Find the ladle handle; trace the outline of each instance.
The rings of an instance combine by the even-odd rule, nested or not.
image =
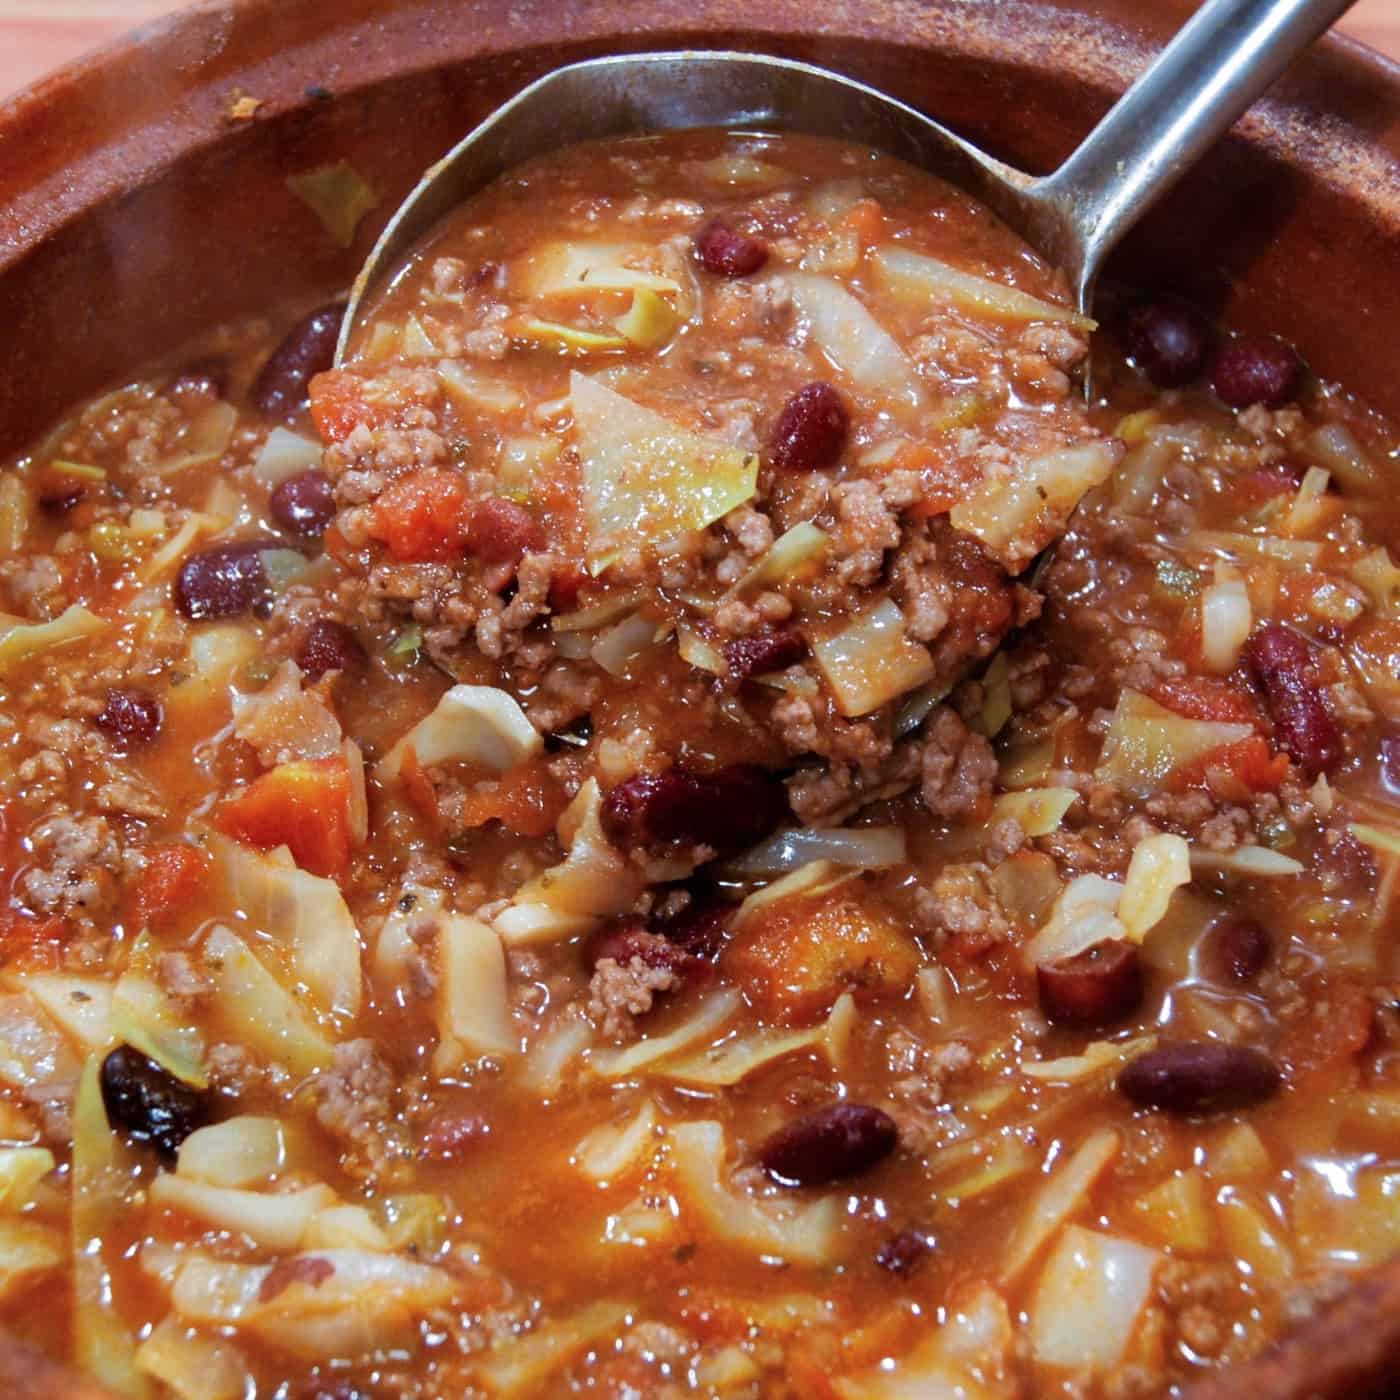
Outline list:
[[[1064,248],[1061,264],[1080,273],[1079,294],[1087,294],[1103,259],[1119,239],[1235,121],[1293,59],[1348,9],[1353,0],[1207,0],[1056,173],[1037,183],[1036,199],[1055,209],[1063,235],[1080,246]]]

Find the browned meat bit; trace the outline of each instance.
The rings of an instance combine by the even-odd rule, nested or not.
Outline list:
[[[997,760],[987,739],[970,731],[954,710],[945,706],[934,712],[927,725],[927,740],[923,748],[921,794],[924,804],[934,817],[950,821],[976,814],[987,805],[997,772]]]
[[[35,914],[97,915],[114,898],[120,878],[135,859],[124,852],[110,823],[103,817],[54,816],[42,822],[30,837],[37,864],[22,875],[16,887],[20,897]]]
[[[605,1038],[615,1041],[627,1040],[635,1033],[635,1020],[650,1011],[657,995],[673,990],[682,984],[683,975],[666,961],[655,959],[649,962],[645,952],[634,952],[623,962],[612,956],[601,957],[597,962],[589,984],[586,1010]],[[641,933],[637,937],[671,947],[663,937]],[[696,959],[679,949],[673,950],[682,958]]]
[[[316,1080],[317,1122],[343,1145],[347,1154],[346,1167],[362,1175],[382,1175],[403,1155],[402,1128],[394,1119],[396,1081],[392,1071],[380,1055],[373,1040],[361,1039],[335,1046],[331,1066]]]

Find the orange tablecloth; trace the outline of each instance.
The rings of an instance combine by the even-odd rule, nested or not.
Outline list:
[[[178,0],[0,0],[0,96],[23,86],[50,69],[124,31],[179,7]],[[1400,0],[1359,0],[1341,27],[1400,61]]]

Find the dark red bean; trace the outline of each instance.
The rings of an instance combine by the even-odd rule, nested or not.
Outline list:
[[[721,219],[715,218],[705,225],[695,236],[695,253],[704,269],[716,275],[732,278],[747,276],[759,270],[768,260],[768,246],[761,240],[735,231]]]
[[[1180,1114],[1207,1114],[1249,1107],[1270,1097],[1280,1088],[1280,1071],[1269,1058],[1252,1048],[1213,1041],[1167,1043],[1136,1058],[1118,1075],[1117,1089],[1138,1106]]]
[[[427,1158],[442,1161],[458,1160],[488,1138],[491,1132],[491,1122],[484,1114],[443,1110],[431,1116],[424,1128],[421,1140],[421,1154]]]
[[[97,727],[112,736],[129,743],[145,743],[155,739],[163,725],[163,709],[157,698],[144,690],[132,688],[112,688],[107,691],[104,707],[94,720]]]
[[[229,366],[227,361],[218,356],[209,356],[191,362],[167,384],[164,392],[167,397],[198,400],[209,400],[227,397],[229,378]]]
[[[1208,971],[1218,980],[1239,983],[1251,982],[1266,965],[1272,950],[1272,937],[1266,929],[1251,920],[1227,916],[1216,923],[1207,934],[1206,950]]]
[[[302,640],[297,653],[297,662],[303,672],[314,681],[330,671],[354,672],[363,669],[367,663],[366,653],[355,634],[346,624],[329,619],[319,619],[311,624]]]
[[[333,487],[328,476],[320,470],[311,469],[282,481],[274,490],[269,499],[269,512],[273,520],[284,529],[305,537],[319,537],[334,518],[336,509]]]
[[[812,1186],[861,1174],[888,1156],[896,1148],[898,1137],[896,1122],[879,1108],[844,1101],[813,1113],[780,1129],[758,1148],[757,1160],[770,1177],[784,1186]]]
[[[596,968],[598,962],[609,959],[625,967],[637,958],[648,968],[668,971],[685,980],[704,971],[707,964],[693,953],[660,934],[648,931],[639,922],[626,922],[603,930],[590,941],[588,949],[589,962]]]
[[[42,511],[51,516],[62,517],[72,511],[87,495],[86,487],[75,486],[70,488],[62,488],[41,493],[39,497],[39,505]]]
[[[252,405],[267,417],[282,420],[294,418],[307,403],[309,382],[314,375],[331,368],[345,307],[337,304],[318,309],[294,325],[259,371],[251,392]]]
[[[903,1230],[884,1242],[875,1256],[875,1262],[878,1267],[899,1277],[907,1277],[912,1274],[937,1245],[933,1237],[920,1230]]]
[[[1179,387],[1196,378],[1204,366],[1210,339],[1210,326],[1193,308],[1177,302],[1156,302],[1140,305],[1127,318],[1123,330],[1124,345],[1139,370],[1158,388]]]
[[[1037,966],[1038,995],[1042,1012],[1053,1023],[1087,1028],[1102,1027],[1130,1016],[1141,1004],[1144,989],[1138,948],[1125,940],[1105,940],[1077,954]]]
[[[1311,678],[1312,652],[1306,640],[1281,623],[1269,623],[1255,630],[1243,649],[1243,662],[1263,691],[1266,707],[1274,723],[1275,736],[1279,746],[1289,753],[1308,777],[1313,778],[1334,768],[1343,755],[1339,730]]]
[[[806,386],[791,397],[781,411],[770,442],[768,456],[775,467],[788,470],[813,470],[831,466],[838,461],[845,446],[849,430],[849,412],[839,391],[831,384],[818,381]]]
[[[701,959],[712,962],[721,951],[729,930],[729,925],[737,905],[712,896],[697,896],[678,914],[655,924],[655,929],[672,943]]]
[[[1393,794],[1400,795],[1400,732],[1385,735],[1381,738],[1379,749],[1379,771],[1382,784]]]
[[[742,681],[756,675],[763,675],[783,670],[803,659],[808,650],[806,640],[795,628],[774,628],[747,637],[737,638],[724,644],[723,651],[731,680]]]
[[[723,852],[742,850],[771,833],[788,814],[786,791],[779,777],[755,765],[737,764],[703,775],[678,766],[656,775],[639,775],[614,787],[604,800],[600,814],[603,830],[613,845],[625,850],[683,842],[708,846]]]
[[[474,506],[466,532],[465,549],[468,554],[489,563],[518,564],[526,553],[541,550],[545,543],[544,531],[532,514],[521,505],[501,497],[488,497]]]
[[[247,612],[270,598],[270,588],[262,557],[263,546],[255,544],[234,544],[209,550],[186,558],[175,580],[175,602],[181,614],[192,621],[234,616]]]
[[[180,1080],[144,1054],[123,1043],[109,1053],[103,1061],[100,1072],[100,1087],[109,1124],[131,1141],[151,1146],[168,1165],[174,1162],[179,1145],[208,1119],[208,1097]]]
[[[1215,358],[1211,371],[1211,385],[1217,396],[1228,406],[1238,409],[1260,404],[1275,409],[1296,398],[1303,376],[1303,362],[1292,347],[1273,336],[1239,336],[1222,346]]]

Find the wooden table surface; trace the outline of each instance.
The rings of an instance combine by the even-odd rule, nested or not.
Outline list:
[[[25,85],[46,71],[128,29],[179,7],[181,0],[0,0],[0,96]],[[1400,61],[1400,0],[1359,0],[1341,25],[1347,31]],[[334,5],[338,0],[323,0]]]

